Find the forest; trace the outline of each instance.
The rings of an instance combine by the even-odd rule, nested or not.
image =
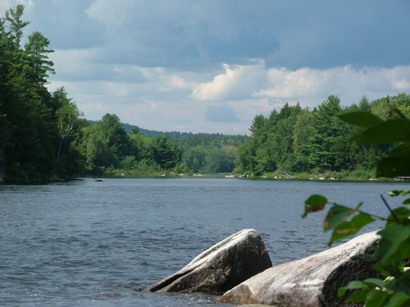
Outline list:
[[[10,183],[45,183],[57,180],[65,180],[79,176],[113,176],[117,175],[146,176],[178,173],[205,172],[214,173],[232,171],[235,148],[244,142],[246,136],[225,136],[221,134],[162,133],[149,131],[133,126],[122,124],[116,114],[106,114],[97,122],[88,122],[63,87],[51,92],[47,88],[47,78],[54,73],[53,63],[49,58],[49,54],[54,51],[49,48],[50,41],[39,32],[34,32],[24,39],[23,30],[30,22],[23,21],[24,5],[18,5],[7,11],[0,23],[0,181]]]
[[[30,23],[23,21],[24,5],[18,5],[8,11],[0,21],[0,182],[28,184],[68,180],[80,176],[125,176],[129,177],[148,176],[171,176],[200,174],[233,173],[249,177],[273,176],[273,174],[284,174],[290,178],[295,172],[345,178],[352,174],[360,178],[362,173],[368,178],[372,177],[376,162],[389,151],[390,145],[365,146],[352,144],[351,139],[355,132],[353,128],[342,122],[335,116],[341,113],[358,110],[371,112],[385,120],[395,116],[394,108],[406,116],[410,116],[410,97],[406,94],[381,98],[370,102],[364,97],[359,104],[343,107],[338,97],[330,96],[317,107],[312,110],[286,104],[278,111],[274,109],[269,116],[257,115],[249,129],[251,136],[198,133],[165,132],[151,131],[127,124],[123,124],[116,114],[106,114],[98,121],[87,121],[75,102],[62,86],[51,93],[47,87],[49,75],[56,73],[48,55],[54,51],[49,48],[50,41],[37,31],[24,38],[23,30]]]
[[[254,118],[250,129],[251,135],[243,145],[239,147],[236,162],[236,171],[253,176],[260,176],[274,172],[278,174],[307,173],[308,178],[315,174],[321,177],[325,176],[336,179],[361,178],[371,178],[374,174],[376,163],[390,151],[392,145],[359,145],[352,142],[352,138],[357,131],[350,125],[339,120],[338,115],[356,111],[370,112],[384,120],[402,116],[408,117],[410,113],[410,96],[403,93],[396,96],[380,98],[370,102],[364,96],[358,104],[353,104],[348,107],[343,107],[338,97],[331,95],[317,107],[312,110],[301,108],[299,104],[295,106],[284,105],[279,112],[274,109],[268,117],[259,115]]]

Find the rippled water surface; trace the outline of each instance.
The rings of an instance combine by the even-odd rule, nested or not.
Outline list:
[[[261,234],[274,264],[290,261],[325,249],[328,236],[322,233],[321,222],[323,215],[314,215],[302,220],[303,202],[311,193],[324,193],[330,200],[351,205],[365,200],[365,208],[384,215],[384,208],[379,195],[400,187],[390,184],[276,181],[256,181],[225,179],[106,179],[102,182],[87,179],[64,184],[40,186],[0,186],[0,306],[230,306],[219,303],[213,296],[178,294],[157,294],[135,291],[169,275],[180,269],[201,252],[230,235],[245,228],[254,228]]]

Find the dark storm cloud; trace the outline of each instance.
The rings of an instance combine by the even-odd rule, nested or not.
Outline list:
[[[287,67],[293,69],[301,67],[323,68],[343,65],[372,66],[389,66],[409,64],[410,30],[408,23],[410,5],[408,1],[354,0],[334,1],[269,1],[259,0],[197,1],[183,0],[165,1],[153,0],[147,1],[111,0],[97,1],[85,0],[57,1],[47,0],[37,1],[33,0],[27,15],[33,21],[33,26],[50,39],[55,49],[100,47],[101,51],[94,60],[102,62],[194,69],[226,63],[245,64],[251,59],[262,59],[271,67]]]

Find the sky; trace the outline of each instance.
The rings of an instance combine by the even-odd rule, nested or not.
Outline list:
[[[50,48],[55,52],[49,55],[57,74],[50,76],[48,86],[51,91],[63,86],[87,119],[98,120],[106,113],[115,113],[124,122],[150,130],[234,134],[248,134],[253,118],[258,114],[269,115],[274,109],[279,110],[286,103],[312,108],[319,105],[331,95],[337,95],[345,106],[357,103],[365,96],[370,100],[400,93],[410,93],[410,1],[405,0],[222,0],[49,0],[0,0],[0,12],[3,17],[6,10],[20,3],[26,5],[23,19],[31,22],[25,31],[26,35],[38,31],[50,40]]]

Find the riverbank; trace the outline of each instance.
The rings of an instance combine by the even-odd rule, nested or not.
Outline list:
[[[250,173],[240,173],[236,172],[228,173],[213,173],[199,172],[195,173],[188,170],[164,170],[160,169],[156,170],[151,169],[143,171],[134,169],[122,169],[106,168],[97,174],[85,173],[78,176],[84,178],[159,178],[197,177],[212,178],[243,179],[268,180],[289,180],[312,181],[330,181],[353,182],[387,182],[410,181],[410,177],[390,178],[386,178],[382,177],[376,178],[374,171],[364,170],[334,172],[318,172],[306,173],[308,172],[296,173],[279,171],[257,175]],[[76,178],[51,178],[49,183],[72,181]],[[4,177],[0,184],[10,183],[15,184],[34,184],[30,181],[18,182],[14,181],[8,182]],[[46,182],[39,182],[40,185]]]
[[[156,171],[142,172],[134,170],[110,169],[99,175],[99,177],[104,178],[158,178],[171,177],[169,178],[186,177],[223,178],[232,179],[234,178],[239,179],[272,180],[290,180],[313,181],[330,181],[353,182],[385,182],[406,181],[410,180],[410,178],[376,178],[374,171],[361,170],[336,172],[327,172],[321,173],[317,172],[313,173],[299,173],[277,172],[267,173],[260,175],[236,173],[201,173],[165,171],[166,170]]]

